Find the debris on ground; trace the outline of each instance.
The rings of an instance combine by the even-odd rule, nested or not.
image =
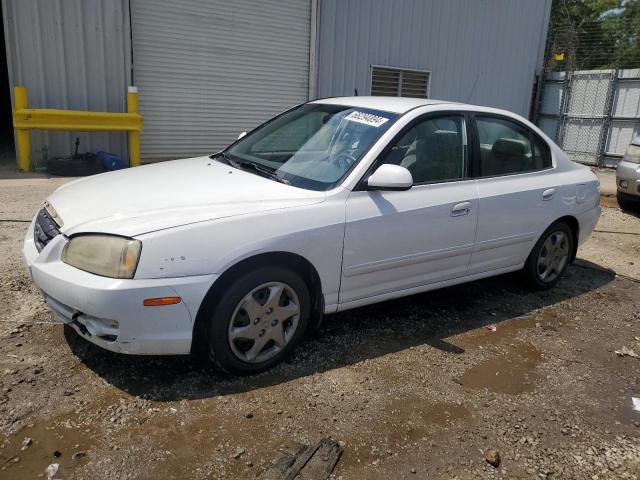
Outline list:
[[[637,411],[640,411],[640,398],[638,397],[632,397],[632,401],[633,409]]]
[[[501,461],[499,452],[495,449],[488,449],[485,453],[485,459],[489,464],[495,468],[499,468]]]
[[[237,448],[233,455],[233,458],[236,459],[240,458],[245,452],[246,451],[242,448],[240,447],[238,448]]]
[[[487,331],[492,332],[496,332],[497,330],[497,326],[494,324],[489,324],[491,325],[487,325],[484,327]]]
[[[22,442],[21,450],[25,450],[30,446],[31,446],[33,442],[32,438],[28,437],[25,437]]]
[[[261,478],[263,480],[291,480],[295,479],[316,480],[323,480],[329,478],[339,460],[343,450],[342,446],[337,442],[330,438],[323,438],[313,445],[309,446],[302,444],[296,444],[270,467]]]
[[[52,463],[46,468],[45,472],[47,475],[47,480],[53,480],[59,468],[59,464],[57,463]]]
[[[639,355],[632,350],[628,348],[624,345],[621,350],[616,350],[615,353],[619,356],[627,356],[635,358],[640,358],[640,355]]]

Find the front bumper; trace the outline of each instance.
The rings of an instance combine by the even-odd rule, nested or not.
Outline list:
[[[619,161],[616,171],[616,179],[617,191],[623,195],[634,197],[640,201],[640,164],[624,161]]]
[[[108,350],[120,353],[169,355],[174,354],[185,354],[190,353],[195,316],[206,293],[218,276],[210,275],[154,279],[116,279],[103,277],[82,271],[61,261],[62,250],[67,241],[63,234],[56,236],[39,253],[36,248],[33,233],[34,225],[32,221],[24,243],[23,252],[32,281],[41,291],[48,306],[62,322],[71,326],[83,338]],[[158,307],[143,307],[143,299],[180,295],[182,303]]]

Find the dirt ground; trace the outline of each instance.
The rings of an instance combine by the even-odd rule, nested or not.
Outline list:
[[[20,251],[27,224],[45,196],[62,181],[40,179],[0,180],[0,443],[0,479],[47,478],[45,470],[52,462],[61,465],[55,479],[181,478],[259,478],[280,452],[297,442],[308,444],[327,436],[340,441],[345,450],[332,476],[339,479],[464,479],[499,478],[640,479],[640,413],[632,410],[632,396],[640,397],[640,359],[614,353],[624,346],[640,354],[640,216],[620,211],[609,198],[595,235],[579,250],[579,259],[555,290],[533,294],[521,288],[513,274],[328,316],[320,334],[305,341],[285,364],[257,377],[233,378],[208,369],[189,358],[130,357],[109,353],[89,344],[56,322],[25,274]],[[498,450],[502,463],[496,469],[484,460],[486,449]],[[495,323],[495,333],[484,327]]]

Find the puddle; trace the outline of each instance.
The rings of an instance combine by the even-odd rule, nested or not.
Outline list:
[[[536,367],[542,362],[542,353],[535,347],[526,341],[521,333],[527,331],[557,332],[564,325],[568,325],[572,323],[560,315],[553,309],[545,309],[532,314],[524,314],[519,317],[495,322],[497,327],[496,332],[489,332],[484,328],[480,328],[456,340],[456,344],[466,350],[477,350],[486,348],[490,351],[498,350],[481,363],[466,370],[460,380],[464,387],[474,389],[487,389],[496,393],[517,394],[532,391],[538,378]]]
[[[516,343],[508,349],[507,353],[501,353],[491,357],[477,365],[466,370],[461,379],[462,385],[467,388],[476,389],[487,389],[493,392],[508,394],[519,394],[533,390],[538,376],[536,368],[542,359],[542,353],[530,343]]]
[[[86,426],[81,424],[77,416],[72,414],[40,422],[25,428],[7,438],[1,446],[0,451],[0,477],[13,478],[46,478],[45,470],[50,463],[58,463],[60,467],[55,478],[70,478],[74,470],[87,462],[93,443],[89,433],[85,432]],[[21,448],[24,437],[32,437],[32,444],[23,451]],[[72,455],[77,452],[88,452],[86,456],[73,460]],[[58,458],[54,457],[54,450],[62,453]],[[15,462],[16,457],[19,461]]]
[[[572,322],[560,315],[553,309],[544,309],[533,314],[527,313],[515,318],[503,319],[496,319],[495,323],[496,327],[496,332],[491,332],[483,327],[475,330],[455,339],[455,344],[464,349],[472,349],[489,345],[505,345],[511,343],[517,339],[520,332],[540,328],[544,331],[556,331],[563,325],[570,325]]]
[[[491,332],[483,328],[478,329],[470,335],[466,335],[455,342],[465,349],[474,349],[480,346],[495,345],[499,344],[503,345],[513,341],[521,330],[534,329],[537,320],[532,316],[524,320],[518,320],[514,319],[496,322],[496,332]]]

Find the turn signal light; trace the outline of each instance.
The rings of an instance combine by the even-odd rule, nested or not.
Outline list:
[[[172,305],[177,304],[181,302],[181,297],[177,296],[178,297],[166,297],[152,298],[144,299],[143,304],[145,306],[161,306]]]

